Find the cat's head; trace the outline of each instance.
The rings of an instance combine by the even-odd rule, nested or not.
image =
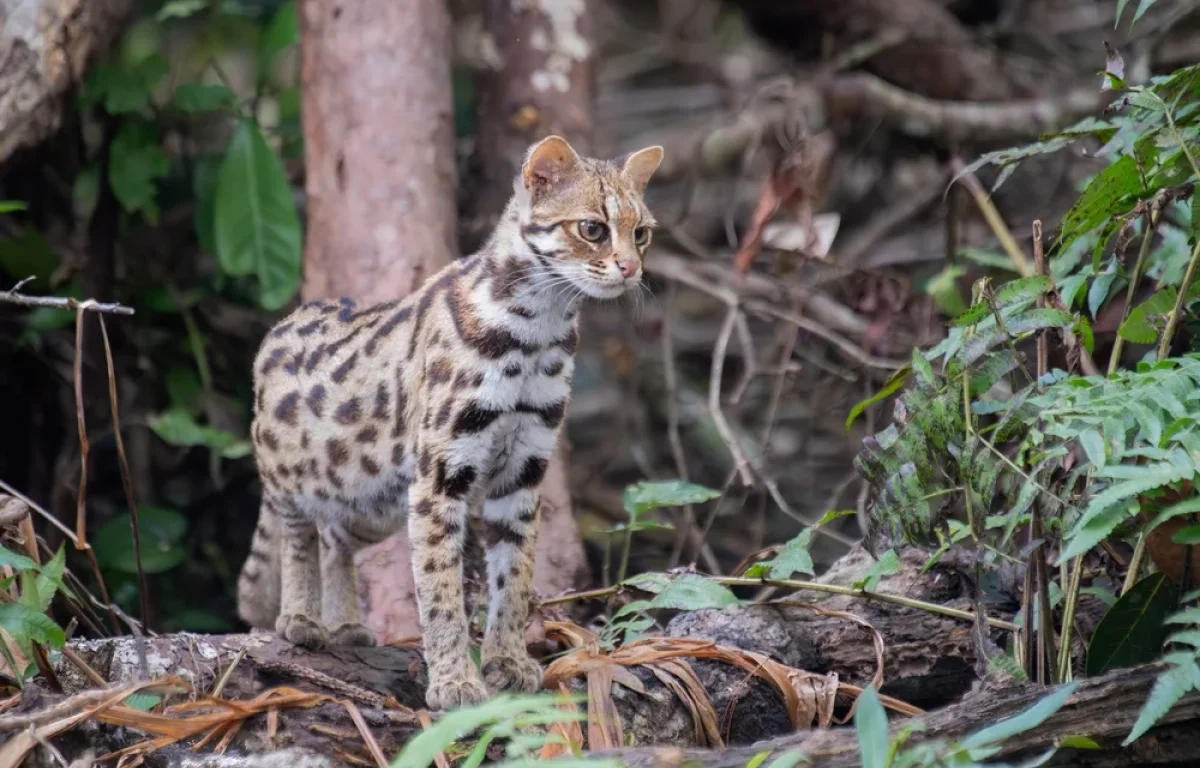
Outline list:
[[[538,260],[547,273],[592,298],[613,299],[641,283],[643,256],[650,243],[655,220],[642,199],[646,185],[663,158],[663,148],[655,145],[612,160],[581,158],[563,138],[553,135],[530,147],[515,185],[522,242],[532,257]]]

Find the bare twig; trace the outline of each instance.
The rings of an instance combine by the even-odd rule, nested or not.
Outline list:
[[[134,492],[132,474],[125,449],[122,435],[115,368],[109,338],[102,314],[98,318],[102,336],[107,369],[109,398],[115,442],[123,484],[129,507],[135,563],[139,595],[140,619],[144,628],[149,628],[150,611],[149,606],[149,592],[142,560],[141,535],[137,505]],[[148,669],[142,668],[142,673],[148,677]]]
[[[81,301],[71,297],[44,297],[21,294],[18,290],[36,278],[30,277],[20,281],[11,289],[7,291],[0,291],[0,302],[29,307],[45,307],[77,312],[88,311],[126,315],[135,315],[135,309],[116,303],[101,303],[90,299]]]
[[[1133,300],[1157,227],[1162,208],[1162,202],[1157,197],[1152,203],[1147,225],[1134,267],[1129,276],[1129,283],[1127,289],[1125,306],[1122,313],[1121,324],[1125,322],[1133,306]],[[1118,331],[1114,340],[1113,348],[1111,352],[1107,371],[1110,376],[1115,373],[1119,365],[1124,339]]]
[[[752,486],[754,482],[745,453],[729,425],[721,408],[720,398],[722,374],[729,340],[733,332],[739,312],[736,302],[729,305],[725,321],[718,336],[714,349],[711,369],[708,402],[710,413],[718,432],[729,449],[734,462],[736,472],[745,486]]]

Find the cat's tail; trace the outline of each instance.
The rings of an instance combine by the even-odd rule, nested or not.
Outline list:
[[[281,598],[281,580],[279,526],[277,513],[265,501],[261,506],[257,527],[253,536],[249,553],[239,576],[237,593],[238,613],[242,620],[254,627],[273,630],[280,610]]]

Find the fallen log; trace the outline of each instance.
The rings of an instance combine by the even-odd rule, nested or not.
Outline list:
[[[1007,739],[992,759],[1019,760],[1035,756],[1068,736],[1089,736],[1101,746],[1099,750],[1061,749],[1046,765],[1104,768],[1135,765],[1177,766],[1194,765],[1200,746],[1200,692],[1187,695],[1160,720],[1158,726],[1127,748],[1121,747],[1163,666],[1156,664],[1112,672],[1082,681],[1063,707],[1039,727]],[[860,764],[856,732],[850,727],[791,735],[757,744],[719,750],[703,750],[653,747],[596,752],[588,756],[600,759],[618,759],[629,768],[688,765],[694,768],[741,768],[763,751],[769,754],[763,765],[784,754],[804,753],[812,764],[828,768],[857,768]],[[906,743],[913,744],[932,739],[949,742],[1022,712],[1050,692],[1032,685],[1016,685],[997,689],[982,690],[958,703],[921,718],[926,728],[914,731]],[[913,723],[899,720],[891,725],[892,736]]]

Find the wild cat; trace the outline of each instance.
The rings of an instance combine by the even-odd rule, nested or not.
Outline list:
[[[663,157],[662,147],[650,147],[613,160],[583,158],[563,139],[553,135],[530,147],[514,186],[514,193],[493,233],[478,253],[448,265],[404,300],[363,307],[348,299],[309,302],[278,323],[265,337],[254,364],[255,409],[251,436],[264,491],[259,522],[239,583],[239,612],[251,625],[273,626],[287,641],[312,648],[334,645],[374,645],[375,637],[359,620],[353,553],[407,525],[429,678],[427,705],[437,710],[482,701],[491,690],[537,690],[543,673],[524,645],[541,483],[570,399],[580,300],[616,298],[638,285],[655,222],[642,197]],[[469,530],[482,532],[489,596],[481,673],[471,661],[463,582],[471,567]]]

